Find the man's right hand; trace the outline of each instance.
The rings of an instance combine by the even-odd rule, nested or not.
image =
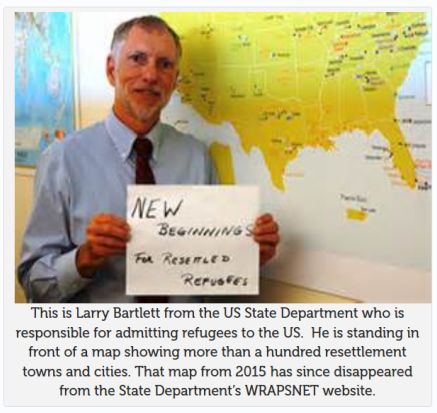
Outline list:
[[[115,215],[107,214],[98,214],[93,217],[89,223],[86,230],[86,242],[79,247],[76,256],[76,266],[80,275],[85,278],[91,278],[95,273],[105,262],[110,257],[125,254],[126,248],[126,244],[130,237],[130,228],[125,220]]]

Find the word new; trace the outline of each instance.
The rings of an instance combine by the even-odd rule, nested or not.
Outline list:
[[[135,201],[134,206],[131,213],[131,218],[148,219],[155,219],[159,216],[165,218],[169,216],[176,216],[178,213],[183,203],[183,200],[179,200],[172,205],[169,201],[156,198],[149,199],[146,197],[138,197]]]

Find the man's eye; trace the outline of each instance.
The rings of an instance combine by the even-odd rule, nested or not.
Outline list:
[[[172,61],[164,60],[159,63],[161,63],[161,67],[164,69],[168,70],[173,68],[174,66],[173,62]]]
[[[130,56],[130,61],[131,59],[134,63],[138,63],[140,64],[145,62],[146,60],[146,56],[142,54],[135,54]]]

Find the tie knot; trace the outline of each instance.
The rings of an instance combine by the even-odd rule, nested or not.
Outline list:
[[[148,139],[142,136],[138,136],[135,141],[133,146],[136,152],[137,156],[143,157],[149,160],[153,152],[153,146],[152,142]]]

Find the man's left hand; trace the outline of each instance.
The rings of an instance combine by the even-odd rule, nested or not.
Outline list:
[[[253,233],[254,240],[259,244],[260,248],[260,265],[262,266],[265,264],[275,256],[277,246],[280,240],[279,233],[279,227],[271,214],[265,214],[257,218],[254,228]]]

